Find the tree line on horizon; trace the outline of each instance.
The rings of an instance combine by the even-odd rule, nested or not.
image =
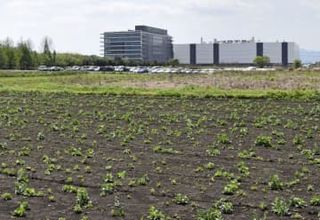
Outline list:
[[[61,67],[77,65],[108,65],[109,61],[103,58],[96,56],[90,56],[72,53],[58,53],[52,49],[52,42],[49,37],[45,37],[42,43],[40,53],[33,49],[31,40],[21,40],[15,44],[14,41],[8,38],[0,42],[0,69],[9,69],[32,70],[37,68],[41,65],[52,66],[61,66]]]
[[[98,56],[94,55],[85,55],[74,53],[58,53],[52,49],[52,41],[49,37],[45,37],[42,42],[40,53],[33,49],[32,42],[29,40],[21,40],[15,44],[14,41],[8,38],[0,42],[0,69],[9,69],[30,70],[37,69],[40,65],[51,66],[58,66],[62,67],[71,66],[87,66],[91,65],[96,66],[119,65],[124,65],[128,66],[137,65],[156,65],[159,63],[139,63],[129,60],[118,58],[113,60]],[[169,65],[176,64],[176,61],[169,61],[168,63]]]

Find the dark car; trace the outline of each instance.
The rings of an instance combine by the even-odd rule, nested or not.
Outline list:
[[[102,66],[101,68],[100,66],[100,71],[108,72],[112,72],[116,69],[112,66]]]

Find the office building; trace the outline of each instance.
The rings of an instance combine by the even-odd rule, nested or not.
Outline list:
[[[173,54],[172,37],[168,35],[167,30],[141,25],[135,26],[135,30],[124,31],[118,32],[107,32],[103,33],[103,45],[104,57],[110,58],[112,59],[119,58],[136,61],[147,62],[153,62],[164,63],[173,58]]]

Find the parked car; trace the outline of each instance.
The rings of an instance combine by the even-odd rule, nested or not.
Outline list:
[[[40,65],[38,68],[39,71],[48,71],[48,67],[44,65]]]
[[[145,67],[137,67],[131,70],[133,73],[148,73],[148,69]]]
[[[87,71],[95,71],[96,67],[97,66],[88,66],[87,69]]]
[[[79,66],[72,66],[71,69],[73,71],[78,71],[82,68]]]
[[[64,69],[64,68],[57,66],[53,66],[49,68],[49,71],[63,71]]]
[[[113,66],[102,66],[101,68],[100,66],[100,71],[108,72],[112,72],[116,70],[115,69]]]
[[[97,66],[95,67],[94,67],[93,71],[100,71],[100,68],[102,67]]]

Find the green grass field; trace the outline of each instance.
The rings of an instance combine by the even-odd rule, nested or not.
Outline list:
[[[267,97],[272,98],[320,98],[320,72],[314,72],[288,71],[266,72],[221,72],[213,74],[186,75],[152,74],[89,73],[50,73],[28,72],[10,72],[2,71],[0,74],[0,91],[21,92],[28,92],[32,91],[43,92],[64,92],[93,94],[91,93],[103,94],[136,95],[184,96],[207,97],[222,97],[263,98]]]

